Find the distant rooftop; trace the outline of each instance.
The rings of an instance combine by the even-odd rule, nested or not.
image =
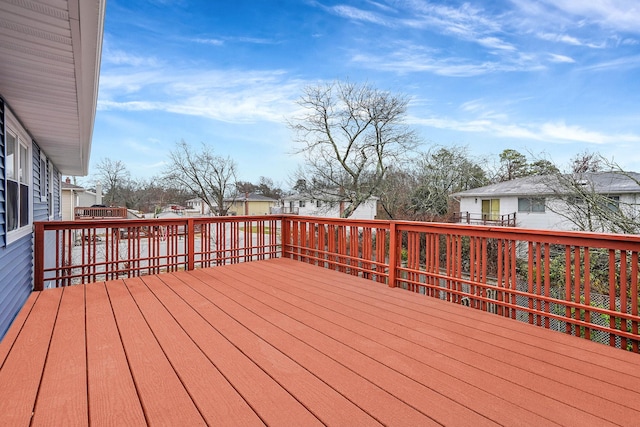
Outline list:
[[[453,197],[515,196],[524,195],[549,195],[554,193],[553,186],[559,186],[556,176],[550,175],[542,176],[529,176],[486,186],[468,190],[452,194]],[[584,181],[590,185],[597,192],[603,194],[619,194],[640,193],[640,173],[632,172],[590,172],[576,175],[576,182]]]

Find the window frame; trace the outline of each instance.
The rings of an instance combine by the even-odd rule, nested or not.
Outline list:
[[[518,197],[518,213],[525,213],[544,214],[546,211],[546,197]],[[525,199],[528,203],[527,209],[522,209],[521,205],[521,201],[525,201]],[[540,209],[534,209],[534,207],[539,207],[543,207]]]
[[[40,154],[40,202],[47,202],[48,190],[49,182],[47,172],[48,169],[47,158],[43,151],[41,149]],[[44,168],[44,174],[42,173]]]
[[[58,173],[54,174],[54,170],[53,163],[48,159],[47,179],[48,185],[47,189],[48,191],[47,196],[48,200],[49,218],[51,220],[53,220],[55,216],[56,210],[54,203],[55,199],[54,194],[55,196],[54,190],[55,186],[54,185],[54,177],[58,177]]]
[[[5,138],[4,156],[5,164],[4,186],[5,194],[5,216],[4,220],[5,234],[5,246],[9,245],[14,242],[32,233],[33,219],[33,147],[32,141],[25,129],[23,128],[17,119],[9,109],[5,109],[5,125],[6,135],[11,134],[16,140],[16,149],[14,164],[16,179],[9,178],[7,172],[7,153],[9,141]],[[12,230],[9,230],[8,218],[9,204],[8,182],[11,180],[18,183],[18,197],[17,201],[18,207],[18,227]],[[28,217],[25,225],[21,226],[19,225],[21,213],[20,209],[22,205],[21,194],[21,185],[27,185],[27,213]],[[21,160],[22,152],[21,148],[25,149],[26,158],[24,175],[25,179],[24,184],[21,180]]]

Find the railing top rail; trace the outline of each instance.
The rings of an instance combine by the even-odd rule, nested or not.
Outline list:
[[[486,225],[431,222],[351,219],[276,214],[272,215],[205,217],[166,218],[140,219],[105,219],[95,223],[95,228],[114,227],[127,227],[135,224],[146,225],[161,225],[184,224],[191,219],[195,223],[234,222],[290,219],[296,221],[341,225],[349,225],[376,228],[389,229],[393,223],[398,231],[432,232],[514,240],[534,241],[553,244],[560,244],[608,247],[616,249],[640,250],[640,235],[619,234],[541,229],[532,229],[516,227],[505,227]],[[85,228],[92,223],[85,221],[42,221],[44,229],[78,229]]]

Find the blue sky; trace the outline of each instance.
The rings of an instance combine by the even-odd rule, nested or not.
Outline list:
[[[337,79],[371,83],[378,88],[410,96],[407,121],[417,131],[426,145],[466,145],[474,156],[496,159],[506,147],[538,155],[543,153],[561,165],[582,151],[600,152],[630,170],[640,171],[640,4],[635,0],[491,0],[467,2],[414,0],[145,0],[109,0],[107,5],[100,86],[92,149],[91,167],[106,157],[124,162],[135,177],[151,177],[160,173],[172,148],[181,138],[193,145],[210,144],[219,155],[229,155],[237,161],[240,180],[253,181],[264,175],[285,186],[299,161],[286,120],[294,116],[303,87]]]

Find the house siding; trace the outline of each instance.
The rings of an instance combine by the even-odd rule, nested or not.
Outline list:
[[[6,241],[5,203],[5,160],[4,156],[5,150],[5,136],[6,132],[5,125],[5,116],[4,112],[5,106],[3,99],[0,97],[0,247],[5,247]]]
[[[5,194],[6,183],[5,172],[5,137],[6,131],[5,110],[6,106],[0,97],[0,243],[0,339],[4,336],[13,320],[24,304],[33,288],[33,237],[31,233],[7,244],[6,235]],[[41,201],[41,192],[47,190],[44,181],[47,177],[46,170],[41,170],[40,158],[41,150],[35,141],[31,141],[32,165],[31,211],[32,221],[45,221],[49,219],[48,201]],[[54,218],[60,218],[60,175],[54,167],[53,194]],[[45,254],[52,254],[55,250],[54,241],[46,241]],[[52,260],[45,260],[45,265],[50,264]],[[49,161],[47,165],[53,166]]]
[[[4,336],[11,323],[24,304],[32,290],[32,262],[33,256],[32,235],[27,235],[13,242],[8,246],[3,245],[0,249],[0,289],[0,339]]]

